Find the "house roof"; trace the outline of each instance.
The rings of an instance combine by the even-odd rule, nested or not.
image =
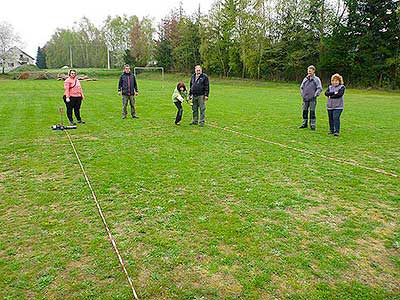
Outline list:
[[[7,51],[11,51],[12,49],[16,49],[33,60],[35,60],[35,58],[34,58],[19,48],[15,46],[11,48]]]

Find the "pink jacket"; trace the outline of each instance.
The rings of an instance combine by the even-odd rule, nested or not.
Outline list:
[[[71,97],[69,96],[76,97],[82,97],[83,100],[84,98],[83,92],[79,81],[79,80],[75,78],[68,77],[64,82],[64,87],[65,91],[64,93],[67,98]]]

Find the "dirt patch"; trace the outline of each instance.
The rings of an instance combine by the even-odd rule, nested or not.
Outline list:
[[[199,267],[194,267],[186,268],[182,265],[175,267],[173,272],[175,275],[173,281],[178,288],[187,290],[198,289],[210,289],[217,290],[220,299],[224,299],[228,297],[234,298],[238,296],[242,293],[242,285],[238,281],[232,274],[228,272],[224,272],[220,271],[215,273],[212,273],[203,268]]]
[[[72,136],[72,140],[83,139],[83,140],[94,141],[98,141],[99,139],[100,138],[90,135],[86,135],[80,134],[78,135],[77,135],[73,137]]]
[[[277,299],[285,299],[292,291],[293,293],[293,287],[291,287],[289,282],[286,276],[279,276],[275,274],[271,274],[271,285],[275,287],[276,291],[274,295]]]
[[[384,287],[391,291],[396,292],[400,292],[398,277],[398,270],[389,257],[400,255],[395,249],[387,249],[384,245],[382,241],[371,238],[366,239],[361,239],[357,241],[358,247],[355,249],[343,248],[339,248],[338,251],[345,256],[352,258],[351,266],[347,271],[342,274],[341,279],[347,281],[351,281],[356,280],[368,285],[375,287]]]

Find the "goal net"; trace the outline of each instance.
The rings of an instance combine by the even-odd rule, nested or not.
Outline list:
[[[141,79],[139,78],[146,79],[147,79],[155,81],[160,81],[161,83],[161,87],[164,88],[164,82],[165,78],[164,73],[164,68],[162,67],[134,67],[134,74],[136,78]]]

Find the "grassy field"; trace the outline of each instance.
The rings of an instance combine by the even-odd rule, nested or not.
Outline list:
[[[160,81],[138,78],[140,95],[137,99],[138,120],[121,120],[121,101],[116,93],[117,77],[82,83],[86,98],[81,112],[87,123],[70,132],[128,269],[140,299],[400,299],[400,238],[399,221],[400,179],[358,167],[324,159],[319,154],[345,160],[400,175],[400,94],[374,91],[347,90],[340,137],[329,136],[325,99],[320,97],[317,113],[317,131],[297,129],[301,122],[301,100],[298,94],[298,85],[271,83],[211,80],[211,95],[207,108],[207,123],[204,128],[188,125],[191,120],[190,107],[186,104],[181,127],[173,125],[176,110],[170,98],[177,79],[170,77],[162,90]],[[62,106],[62,83],[57,81],[4,81],[0,82],[0,299],[132,299],[132,294],[105,231],[72,149],[64,132],[50,130],[50,126],[59,122],[58,108]],[[310,151],[318,155],[310,155],[217,128],[212,126],[224,127],[262,139]]]

